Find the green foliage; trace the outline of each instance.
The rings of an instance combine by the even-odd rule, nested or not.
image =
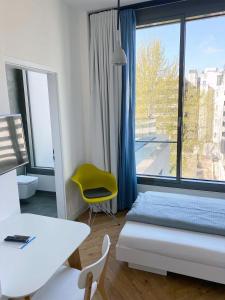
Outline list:
[[[139,122],[139,124],[145,120],[147,121],[150,117],[155,118],[156,133],[163,134],[167,136],[167,139],[176,140],[177,128],[177,108],[178,86],[178,66],[176,62],[169,64],[165,57],[165,52],[160,41],[155,41],[155,42],[139,49],[137,59],[137,102],[136,117]]]
[[[156,40],[148,45],[143,46],[138,49],[137,60],[136,93],[136,137],[145,137],[149,133],[143,129],[151,123],[154,128],[150,129],[158,135],[163,135],[165,140],[173,141],[177,141],[178,94],[178,85],[179,79],[177,58],[172,64],[166,58],[165,51],[160,41]],[[193,154],[196,149],[203,151],[203,144],[212,141],[213,121],[213,101],[214,95],[212,90],[200,94],[199,86],[194,86],[190,83],[186,82],[185,87],[183,125],[183,170],[186,175],[191,166],[188,162],[188,157],[194,157]],[[171,167],[171,175],[175,175],[176,165],[176,147],[170,147],[172,148],[170,161]],[[197,158],[191,163],[197,166]]]

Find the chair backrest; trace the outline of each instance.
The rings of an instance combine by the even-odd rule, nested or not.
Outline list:
[[[87,163],[78,167],[75,172],[71,179],[79,185],[80,185],[84,187],[87,185],[89,185],[89,183],[95,181],[96,177],[96,173],[97,174],[102,171],[92,164],[88,163]]]
[[[86,267],[81,271],[78,282],[78,286],[81,290],[82,289],[86,287],[87,275],[90,273],[92,273],[93,277],[93,282],[98,282],[100,278],[101,274],[103,270],[109,253],[111,243],[108,235],[105,235],[103,240],[102,249],[102,257],[96,262]]]

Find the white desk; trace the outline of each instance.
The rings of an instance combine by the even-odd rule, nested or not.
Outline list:
[[[79,260],[79,253],[75,251],[87,237],[90,232],[90,227],[82,223],[52,218],[29,214],[21,214],[12,217],[0,223],[0,277],[2,288],[2,294],[10,298],[18,298],[30,295],[36,291],[45,284],[63,263],[70,257],[72,263],[77,257]],[[1,243],[6,236],[15,234],[22,235],[36,236],[36,238],[22,250],[5,246]]]

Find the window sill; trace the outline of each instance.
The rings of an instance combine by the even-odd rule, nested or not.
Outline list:
[[[27,166],[26,170],[28,174],[29,173],[38,175],[42,175],[53,176],[55,175],[54,169],[46,168],[40,168]]]
[[[216,182],[209,181],[205,181],[197,180],[191,179],[193,180],[185,179],[177,180],[176,178],[168,177],[164,177],[160,178],[141,175],[137,175],[137,183],[143,185],[148,185],[166,187],[184,189],[198,190],[225,193],[225,182],[221,182],[215,181]]]

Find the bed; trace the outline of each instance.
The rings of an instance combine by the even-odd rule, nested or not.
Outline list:
[[[128,215],[127,220],[120,234],[116,248],[116,256],[118,260],[127,262],[130,267],[163,275],[172,272],[225,284],[225,217],[223,220],[223,214],[225,214],[225,201],[221,199],[207,198],[197,198],[193,196],[188,196],[153,192],[149,192],[145,197],[155,201],[159,198],[163,206],[166,203],[182,203],[181,212],[182,207],[186,209],[185,201],[189,201],[189,205],[193,200],[193,205],[188,209],[188,213],[184,215],[184,211],[178,216],[173,214],[174,209],[173,205],[170,213],[166,208],[162,210],[166,214],[162,217],[163,213],[159,214],[155,221],[153,217],[157,210],[151,209],[150,217],[150,221],[145,219],[147,210],[144,210],[145,205],[141,205],[140,215],[142,219],[137,219],[137,203],[134,204],[133,209],[134,214]],[[162,225],[160,225],[159,218],[163,218]],[[166,218],[170,221],[168,223],[164,222]],[[194,208],[195,213],[189,211]],[[141,201],[139,195],[137,202]],[[190,217],[186,217],[189,213]]]

